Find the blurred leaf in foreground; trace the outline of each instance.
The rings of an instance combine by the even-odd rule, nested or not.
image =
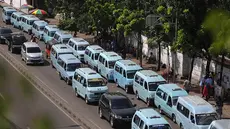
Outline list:
[[[20,76],[19,79],[19,84],[21,88],[23,94],[26,98],[30,98],[33,97],[33,92],[34,88],[30,82],[25,78],[22,76]]]
[[[44,115],[40,116],[34,119],[32,129],[54,129],[54,125],[52,119],[47,115]]]
[[[10,129],[10,124],[9,123],[4,117],[0,116],[0,129]]]
[[[0,87],[4,86],[6,79],[6,68],[4,64],[2,63],[4,62],[0,62]]]

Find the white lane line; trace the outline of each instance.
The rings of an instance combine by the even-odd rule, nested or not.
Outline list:
[[[97,124],[90,119],[88,119],[89,121],[95,125],[98,129],[103,129],[97,125]]]
[[[59,95],[56,93],[58,92],[56,92],[52,89],[43,81],[38,77],[35,75],[34,76],[48,88],[53,92],[64,101],[67,103],[69,102],[67,101]],[[28,69],[20,62],[14,57],[12,55],[8,53],[6,54],[9,55],[13,58],[14,58],[15,62],[16,61],[24,68],[28,71]],[[5,51],[4,48],[0,47],[3,51]]]
[[[22,72],[20,71],[7,59],[0,53],[1,57],[5,59],[10,65],[24,77],[35,87],[38,91],[42,94],[52,103],[61,111],[75,123],[75,124],[79,125],[81,125],[77,122],[70,116],[62,109],[54,102],[45,94],[32,83],[34,82],[32,82],[28,79],[26,78],[24,74],[20,73]],[[85,129],[81,126],[78,126],[82,129]]]
[[[44,85],[53,92],[56,94],[54,95],[56,95],[62,99],[64,101],[69,104],[68,101],[67,101],[63,98],[56,92],[52,89],[43,81],[38,77],[35,75],[34,74],[35,78],[36,78]]]

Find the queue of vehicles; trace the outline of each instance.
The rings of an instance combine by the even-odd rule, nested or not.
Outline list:
[[[3,21],[10,23],[29,34],[34,33],[39,40],[43,40],[46,44],[46,57],[50,59],[52,67],[56,69],[59,75],[60,79],[66,81],[67,85],[72,85],[75,95],[84,99],[87,104],[94,102],[99,102],[98,107],[98,111],[100,118],[104,118],[109,121],[110,125],[113,127],[120,123],[131,123],[131,129],[171,129],[169,124],[160,114],[150,107],[142,108],[136,110],[135,105],[131,102],[127,96],[119,92],[109,92],[105,78],[109,81],[114,81],[116,84],[127,92],[133,91],[137,98],[147,103],[148,106],[155,105],[161,114],[165,114],[169,117],[182,128],[189,129],[189,128],[198,129],[213,129],[210,124],[214,121],[218,119],[217,114],[213,106],[200,97],[189,95],[186,91],[175,84],[166,84],[166,80],[162,76],[151,70],[145,70],[133,61],[129,60],[125,60],[115,52],[106,52],[104,49],[97,45],[90,45],[88,42],[81,38],[75,38],[70,34],[64,31],[60,30],[54,25],[49,25],[45,22],[32,15],[28,15],[14,11],[8,7],[3,7]],[[14,51],[16,48],[20,48],[22,60],[27,64],[44,64],[44,56],[38,44],[24,40],[18,43],[15,37],[23,37],[22,33],[15,35],[9,30],[3,35],[1,31],[8,28],[2,27],[0,29],[0,35],[1,43],[7,43],[10,50]],[[87,63],[90,68],[84,68],[83,63]],[[5,36],[10,34],[10,36]]]

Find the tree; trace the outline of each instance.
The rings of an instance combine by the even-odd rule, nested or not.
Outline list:
[[[229,12],[222,10],[213,10],[209,12],[204,22],[204,28],[211,32],[211,35],[213,39],[213,42],[209,50],[213,55],[217,57],[217,60],[220,54],[221,56],[221,64],[220,79],[219,81],[221,86],[223,70],[223,68],[226,54],[230,52],[230,36],[229,38],[230,32],[230,16]],[[219,24],[216,24],[217,23]]]

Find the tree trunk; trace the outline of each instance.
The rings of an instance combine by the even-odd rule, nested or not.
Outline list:
[[[158,46],[158,64],[157,71],[160,71],[161,63],[161,45],[159,41],[157,42]]]
[[[210,71],[210,66],[212,58],[210,55],[209,55],[207,59],[206,70],[206,75],[209,75]]]
[[[137,41],[138,41],[137,45],[137,49],[136,58],[138,60],[140,56],[140,49],[139,36],[139,32],[138,34]]]
[[[222,79],[223,69],[225,58],[225,54],[222,54],[221,63],[221,65],[220,78],[219,82],[220,80],[220,86],[222,86]]]
[[[169,84],[169,76],[171,67],[170,69],[170,63],[169,50],[169,46],[167,46],[167,56],[168,60],[167,58],[168,62],[168,67],[167,68],[168,70],[167,73],[168,71],[167,78]]]
[[[123,59],[126,59],[126,36],[125,38],[124,34],[122,34],[122,40],[123,38],[122,42],[123,40],[123,44],[122,53]]]
[[[189,80],[191,83],[193,69],[194,67],[195,56],[193,56],[191,62],[190,66],[191,64],[190,68],[188,81]]]
[[[142,51],[143,45],[141,41],[141,31],[139,31],[138,33],[138,37],[139,51],[139,58],[140,64],[139,64],[142,68]]]

